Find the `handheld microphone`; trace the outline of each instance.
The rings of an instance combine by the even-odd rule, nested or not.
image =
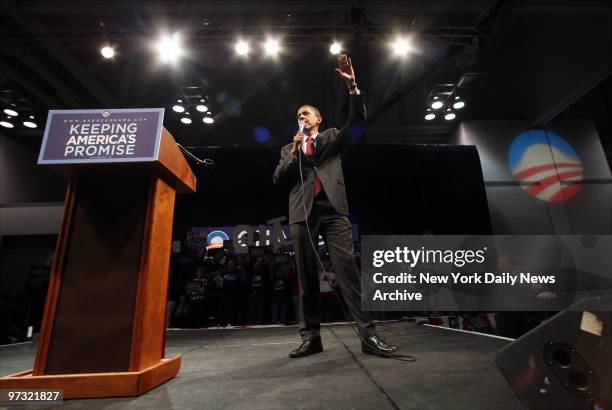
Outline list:
[[[298,122],[299,126],[299,132],[302,133],[303,133],[305,127],[305,123],[304,121],[300,121]]]

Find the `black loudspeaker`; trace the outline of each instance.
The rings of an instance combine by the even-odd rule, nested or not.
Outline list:
[[[507,346],[498,352],[495,360],[497,365],[523,404],[530,409],[573,410],[612,410],[612,311],[612,296],[606,296],[585,298],[577,302],[564,311],[554,316]]]

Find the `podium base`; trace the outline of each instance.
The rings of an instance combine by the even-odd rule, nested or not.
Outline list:
[[[0,378],[0,389],[54,389],[63,390],[64,399],[77,398],[94,398],[139,396],[158,386],[177,375],[181,365],[181,357],[179,355],[173,358],[160,360],[160,362],[148,368],[135,372],[90,373],[84,374],[68,374],[32,376],[32,370],[14,374]]]

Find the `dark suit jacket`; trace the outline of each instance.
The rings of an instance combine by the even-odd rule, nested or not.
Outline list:
[[[341,162],[342,151],[352,140],[348,131],[352,124],[365,124],[366,112],[363,93],[359,94],[350,94],[350,103],[349,118],[340,130],[333,128],[318,133],[314,141],[315,145],[315,155],[313,159],[308,159],[302,152],[302,169],[304,180],[304,193],[306,205],[306,215],[304,211],[298,159],[291,156],[292,143],[285,146],[281,149],[281,157],[274,173],[273,180],[276,185],[285,186],[290,190],[289,197],[289,224],[304,221],[312,208],[314,193],[314,183],[315,173],[319,177],[322,187],[336,211],[342,214],[348,214],[348,208]]]

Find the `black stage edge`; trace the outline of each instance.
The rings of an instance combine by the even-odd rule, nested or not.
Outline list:
[[[359,341],[348,325],[323,326],[322,335],[325,352],[301,359],[289,359],[286,354],[298,345],[297,327],[222,330],[169,330],[165,356],[183,355],[183,365],[177,377],[139,398],[68,400],[62,404],[48,407],[36,405],[36,409],[50,408],[75,409],[264,409],[376,409],[513,410],[524,409],[494,364],[495,353],[510,342],[504,340],[473,334],[417,325],[407,322],[379,323],[379,333],[401,347],[400,353],[417,356],[417,362],[410,363],[364,355],[360,350]],[[5,375],[32,368],[36,345],[30,343],[13,346],[0,347],[0,374]]]

